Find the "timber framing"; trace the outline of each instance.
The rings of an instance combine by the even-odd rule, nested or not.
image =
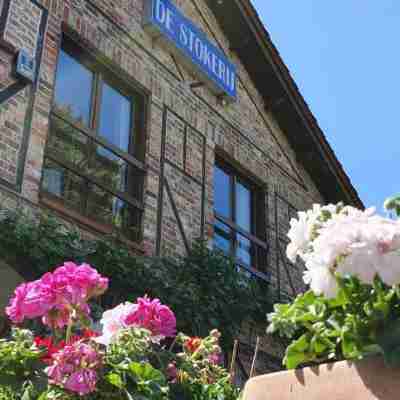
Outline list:
[[[276,48],[272,42],[268,33],[250,0],[224,0],[223,2],[214,0],[206,0],[208,5],[215,15],[230,44],[247,70],[263,97],[269,111],[273,113],[289,142],[296,152],[298,162],[302,164],[320,190],[326,202],[336,202],[343,201],[347,204],[362,208],[363,204],[351,182],[308,106]]]

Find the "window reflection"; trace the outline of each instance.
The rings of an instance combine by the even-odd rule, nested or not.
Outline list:
[[[220,234],[219,232],[215,232],[214,239],[214,246],[220,250],[227,254],[230,254],[231,248],[231,241],[225,237]]]
[[[252,222],[253,214],[252,205],[253,193],[249,187],[251,186],[246,183],[231,170],[220,165],[216,165],[214,169],[214,209],[216,217],[214,228],[215,233],[214,238],[214,243],[216,247],[235,257],[240,264],[252,267],[254,251],[252,241],[241,233],[247,232],[252,234],[253,229]],[[226,225],[230,223],[230,226]]]
[[[80,170],[82,172],[88,172],[89,166],[88,142],[87,137],[71,125],[56,117],[52,117],[50,121],[51,129],[47,145],[47,149],[52,151],[56,159],[63,159]]]
[[[82,124],[88,126],[90,119],[90,112],[92,89],[93,73],[62,50],[61,49],[59,57],[55,90],[55,103],[57,110],[64,113],[69,117]]]
[[[103,84],[102,93],[99,132],[101,136],[121,150],[128,152],[129,148],[131,119],[131,102],[116,90],[105,83]],[[111,158],[115,155],[109,152],[108,156]]]
[[[235,186],[236,202],[236,224],[240,226],[243,229],[249,232],[251,231],[251,194],[250,190],[246,188],[242,183],[237,182]]]
[[[43,173],[42,186],[44,190],[53,195],[60,198],[65,205],[77,211],[81,211],[82,205],[82,198],[81,193],[86,191],[87,189],[85,180],[66,169],[60,165],[45,158]]]
[[[248,266],[251,266],[251,242],[240,234],[237,234],[237,239],[236,256],[240,262]]]
[[[217,248],[223,251],[224,253],[229,254],[231,251],[231,230],[228,226],[217,220],[215,225],[215,229],[214,244]]]
[[[129,168],[127,162],[123,159],[101,146],[98,145],[96,155],[93,162],[94,176],[112,189],[123,192],[128,190],[128,172]]]
[[[118,88],[125,87],[124,82],[105,72],[101,66],[97,66],[93,59],[85,56],[81,49],[68,42],[59,55],[55,88],[54,106],[50,117],[50,133],[47,145],[43,172],[42,189],[56,201],[79,212],[83,216],[92,218],[102,224],[115,227],[134,240],[139,240],[142,212],[133,199],[142,201],[143,171],[135,166],[127,155],[135,157],[134,150],[135,142],[142,143],[141,138],[133,136],[141,134],[142,121],[133,117],[134,105],[140,113],[144,110],[144,98],[139,92],[129,90],[129,96],[123,95]],[[114,81],[117,87],[112,86]]]
[[[214,171],[214,208],[217,213],[227,218],[231,218],[231,213],[230,190],[230,177],[227,173],[217,166],[215,166]]]

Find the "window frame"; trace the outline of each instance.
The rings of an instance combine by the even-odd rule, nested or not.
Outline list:
[[[230,218],[225,217],[217,212],[214,206],[214,216],[215,220],[214,227],[214,232],[225,239],[230,242],[229,255],[235,258],[237,264],[253,273],[257,272],[265,279],[267,261],[262,269],[259,257],[260,250],[268,253],[269,249],[266,239],[265,208],[264,197],[265,199],[265,191],[248,175],[241,172],[230,163],[223,158],[216,156],[214,166],[220,169],[229,176],[229,196]],[[245,230],[237,224],[236,217],[236,184],[239,183],[250,191],[250,231]],[[241,261],[236,254],[238,241],[237,236],[238,234],[250,242],[251,250],[251,259],[250,266]],[[218,222],[222,223],[230,229],[229,234],[215,224]]]
[[[53,119],[57,118],[87,139],[83,146],[87,147],[85,153],[89,164],[93,165],[99,145],[124,161],[128,169],[126,190],[122,191],[108,186],[92,174],[83,172],[67,159],[56,158],[49,148],[49,140],[47,140],[44,157],[67,171],[79,177],[85,181],[86,186],[94,185],[101,190],[124,202],[129,207],[135,210],[134,213],[130,212],[132,220],[140,220],[138,224],[132,222],[132,227],[137,228],[137,241],[141,241],[143,236],[143,223],[145,180],[147,169],[144,161],[146,152],[147,130],[149,119],[149,106],[151,102],[151,93],[139,84],[133,81],[118,66],[106,65],[100,54],[95,53],[89,49],[84,49],[69,35],[64,33],[61,41],[60,50],[57,60],[57,67],[55,77],[55,83],[58,75],[59,58],[62,51],[89,70],[93,75],[92,86],[90,96],[90,112],[88,125],[80,124],[76,119],[60,114],[56,106],[56,92],[54,88],[49,119],[49,138],[53,131]],[[130,101],[129,151],[125,151],[107,140],[100,132],[100,125],[102,94],[102,88],[105,83]],[[112,232],[120,229],[114,225],[103,222],[92,216],[88,215],[88,205],[77,210],[68,206],[63,198],[47,191],[43,186],[43,173],[39,196],[45,205],[74,218],[84,221],[84,225],[90,225],[95,231],[106,232]],[[86,203],[89,196],[89,190],[85,193]],[[140,212],[140,219],[135,215]]]
[[[122,78],[118,78],[116,73],[112,71],[99,60],[91,52],[84,49],[67,35],[63,35],[62,44],[60,48],[71,57],[87,68],[94,76],[91,95],[90,116],[90,120],[89,125],[86,130],[96,134],[113,152],[120,156],[117,152],[130,155],[138,161],[141,161],[142,168],[145,155],[145,129],[147,124],[141,114],[147,114],[149,92],[129,82]],[[107,84],[122,95],[130,100],[131,104],[131,114],[134,118],[130,122],[130,138],[128,151],[126,152],[109,142],[100,134],[99,130],[101,110],[101,100],[103,83]],[[140,98],[139,110],[135,110],[134,102],[132,101],[135,97]],[[55,112],[55,91],[54,91],[51,108],[51,112]],[[142,134],[132,134],[135,127],[142,131]],[[56,79],[58,74],[58,58],[57,62]],[[132,154],[132,146],[136,150]]]

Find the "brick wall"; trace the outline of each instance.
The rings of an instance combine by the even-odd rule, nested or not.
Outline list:
[[[213,234],[213,168],[216,151],[221,152],[255,177],[267,188],[265,206],[267,236],[270,247],[269,265],[273,290],[280,289],[289,295],[303,288],[300,266],[289,265],[284,259],[285,234],[290,216],[297,210],[305,209],[315,202],[324,202],[317,188],[301,166],[296,161],[296,156],[271,114],[266,111],[262,98],[225,37],[213,15],[202,0],[177,0],[178,5],[238,67],[238,102],[223,107],[206,87],[191,89],[189,84],[194,80],[192,71],[179,64],[160,44],[143,31],[141,23],[144,0],[44,0],[40,3],[49,11],[37,90],[32,94],[29,87],[21,91],[0,106],[0,183],[0,201],[2,206],[15,207],[22,198],[28,206],[40,204],[40,184],[44,151],[47,138],[58,51],[63,29],[73,33],[78,41],[97,55],[120,76],[137,81],[152,93],[145,161],[148,168],[145,184],[142,250],[149,255],[159,250],[162,254],[176,255],[185,253],[185,243],[204,234],[210,240]],[[2,89],[12,83],[11,66],[14,58],[6,51],[0,50],[0,84]],[[266,351],[281,354],[281,348],[265,339],[262,347]],[[257,332],[252,328],[247,330],[247,342],[254,342]],[[29,102],[34,99],[32,116],[28,114]],[[18,170],[22,181],[17,182]]]

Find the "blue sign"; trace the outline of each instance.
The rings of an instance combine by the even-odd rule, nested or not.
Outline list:
[[[226,94],[231,100],[236,100],[236,85],[237,73],[236,68],[219,49],[208,40],[205,34],[180,12],[174,4],[169,0],[145,0],[147,6],[145,23],[152,28],[152,30],[166,38],[170,44],[172,44],[186,60],[190,60],[192,65],[196,66],[198,71],[210,84],[213,89],[220,94]]]
[[[26,50],[22,49],[21,49],[18,54],[17,61],[17,66],[16,71],[18,75],[23,77],[31,82],[35,82],[36,68],[36,61]]]

